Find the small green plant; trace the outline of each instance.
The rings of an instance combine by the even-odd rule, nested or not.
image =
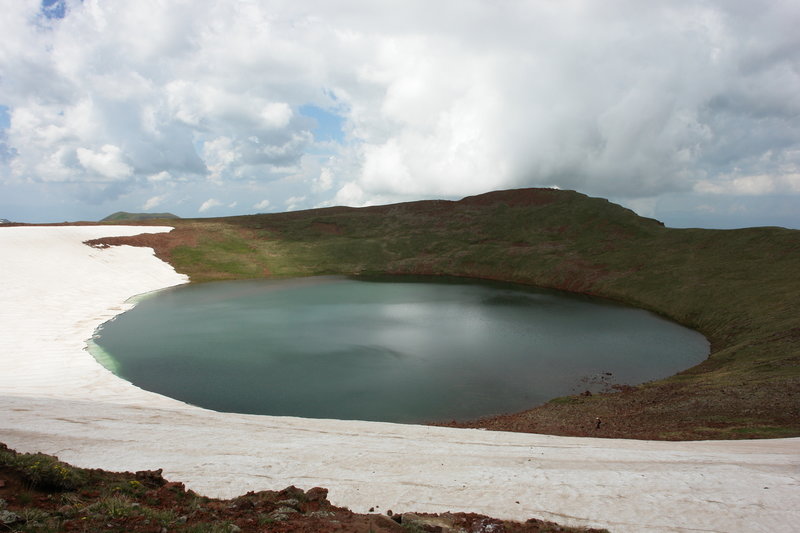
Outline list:
[[[42,532],[57,531],[60,525],[60,521],[52,517],[45,511],[35,508],[26,508],[17,511],[20,524],[15,524],[16,528],[15,531],[19,531],[23,533],[28,532]]]
[[[267,514],[262,513],[258,513],[257,518],[257,522],[259,526],[263,526],[277,522],[274,518]]]
[[[121,494],[137,497],[145,493],[147,489],[142,483],[137,480],[129,480],[113,484],[108,490],[108,495]]]
[[[165,528],[177,522],[178,518],[177,514],[172,509],[156,509],[148,507],[142,507],[141,510],[142,515],[149,520],[156,523]]]
[[[107,497],[101,499],[86,508],[86,512],[92,514],[96,513],[112,519],[124,518],[132,515],[140,506],[125,495],[116,495]]]
[[[70,491],[78,487],[86,481],[86,476],[83,471],[60,461],[55,457],[39,453],[34,454],[18,454],[11,459],[8,465],[14,468],[29,482],[31,486],[41,490],[60,491]]]

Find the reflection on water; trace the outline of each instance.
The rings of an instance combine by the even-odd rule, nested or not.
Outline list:
[[[608,386],[613,383],[635,384],[667,376],[704,360],[709,345],[701,335],[644,311],[587,298],[496,284],[370,281],[326,277],[284,281],[235,281],[186,286],[158,292],[99,330],[95,342],[114,372],[140,387],[207,408],[230,412],[406,422],[473,418],[531,407],[554,397]]]

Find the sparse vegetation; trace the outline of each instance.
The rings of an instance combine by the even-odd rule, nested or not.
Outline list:
[[[73,490],[85,480],[83,472],[59,461],[55,457],[39,453],[35,454],[23,454],[19,455],[0,449],[0,464],[18,471],[30,488],[52,491],[68,491]]]

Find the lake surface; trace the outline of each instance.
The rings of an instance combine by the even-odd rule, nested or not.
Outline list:
[[[233,281],[184,286],[157,292],[141,299],[135,308],[100,327],[89,350],[116,374],[142,388],[206,408],[228,412],[404,422],[465,419],[526,409],[558,396],[606,388],[612,384],[636,384],[668,376],[703,361],[710,349],[704,336],[645,311],[595,299],[515,286],[458,281],[371,281],[328,277],[281,281]]]

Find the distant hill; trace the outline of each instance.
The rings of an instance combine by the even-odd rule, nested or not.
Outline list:
[[[9,220],[4,218],[0,218],[0,224],[10,224],[13,222]]]
[[[180,217],[170,213],[132,213],[120,211],[106,217],[101,220],[101,222],[113,221],[132,220],[166,219],[179,219]]]

